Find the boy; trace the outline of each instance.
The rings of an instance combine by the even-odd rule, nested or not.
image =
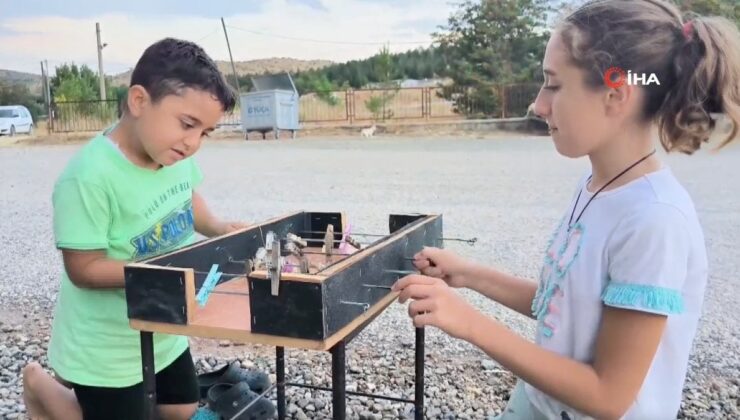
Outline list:
[[[65,269],[55,311],[48,358],[59,379],[73,389],[64,388],[34,363],[24,369],[24,398],[31,418],[135,419],[143,417],[143,396],[139,334],[129,327],[124,290],[124,265],[131,260],[139,260],[179,248],[193,242],[196,231],[206,236],[217,236],[245,227],[243,223],[223,222],[213,216],[195,189],[202,179],[202,174],[191,156],[199,149],[202,139],[211,132],[224,113],[233,109],[236,99],[214,63],[201,48],[192,43],[168,38],[151,45],[144,53],[134,69],[122,117],[115,127],[95,137],[77,153],[57,180],[53,194],[55,242],[62,253]],[[155,334],[154,343],[158,407],[163,419],[189,419],[196,410],[199,397],[197,378],[186,337]]]

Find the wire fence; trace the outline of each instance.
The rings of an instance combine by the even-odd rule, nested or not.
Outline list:
[[[120,117],[120,109],[118,100],[96,100],[92,101],[73,101],[55,102],[51,104],[49,123],[49,130],[53,132],[60,133],[94,131],[100,131],[112,125]]]

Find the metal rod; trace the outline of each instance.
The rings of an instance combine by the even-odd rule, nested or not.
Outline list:
[[[146,331],[140,331],[140,341],[142,360],[142,365],[143,381],[145,396],[145,408],[144,419],[153,420],[157,419],[156,406],[156,383],[154,359],[153,338],[153,333]]]
[[[230,295],[249,296],[249,293],[234,292],[224,291],[213,290],[212,292],[211,290],[211,294],[217,294]]]
[[[286,416],[286,394],[285,371],[284,347],[278,346],[276,349],[276,371],[277,393],[277,402],[278,420],[284,420]]]
[[[332,408],[334,420],[344,420],[346,417],[346,380],[345,357],[345,343],[342,339],[331,349],[332,361]]]
[[[248,275],[245,273],[222,273],[222,276],[233,277],[245,277]],[[287,267],[300,267],[299,265],[287,263],[282,265],[282,266]],[[198,271],[194,270],[194,273],[197,274],[207,275],[210,273],[208,272]]]
[[[328,255],[324,252],[314,251],[301,251],[302,254],[311,255]],[[334,255],[345,255],[343,254],[331,254]],[[347,254],[346,256],[353,255],[351,254]],[[360,251],[362,250],[358,250],[356,251]]]
[[[361,286],[368,288],[372,288],[385,289],[389,290],[393,288],[391,286],[375,285],[368,284],[364,284]]]
[[[340,300],[339,303],[343,304],[359,306],[362,306],[364,311],[366,311],[369,309],[370,305],[369,303],[359,302],[346,301]]]
[[[311,242],[320,242],[322,243],[327,242],[323,239],[317,239],[307,238],[303,238],[304,241]],[[337,240],[335,239],[331,241],[334,243],[340,243],[343,241],[341,240]],[[370,244],[370,242],[359,242],[358,240],[358,243],[363,244]]]
[[[414,406],[415,420],[423,420],[424,416],[424,376],[425,342],[425,332],[424,328],[416,328],[415,335],[416,340],[415,347],[415,399]]]
[[[376,237],[381,237],[388,236],[391,234],[369,234],[361,233],[349,232],[347,233],[351,236],[355,236]],[[306,230],[300,232],[302,233],[319,234],[324,234],[327,232],[323,231],[316,231]],[[342,235],[345,233],[341,232],[334,232],[335,235]]]
[[[416,402],[414,400],[406,399],[366,393],[350,391],[344,392],[348,395],[365,397],[392,401],[413,404]],[[290,382],[285,385],[316,390],[323,391],[331,392],[333,389],[327,387],[304,384]]]
[[[453,241],[466,242],[472,246],[477,242],[478,238],[474,237],[469,239],[459,238],[449,238],[441,237],[437,240],[448,241]],[[378,237],[383,237],[390,236],[393,234],[381,234],[367,233],[349,232],[350,236]],[[327,232],[321,231],[301,231],[301,233],[321,234],[325,234]],[[335,235],[338,234],[340,235],[344,233],[340,232],[334,232]]]
[[[418,271],[414,270],[384,270],[384,272],[394,274],[407,275],[414,274],[418,274]]]
[[[248,275],[245,273],[222,273],[222,276],[231,277],[244,277]],[[208,272],[198,271],[194,270],[194,273],[197,274],[207,275],[210,273]]]
[[[469,239],[459,238],[437,238],[443,241],[455,241],[468,243],[468,245],[472,246],[476,243],[478,239],[477,237],[474,237]]]

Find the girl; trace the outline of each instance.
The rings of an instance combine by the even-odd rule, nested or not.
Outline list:
[[[655,122],[663,148],[692,154],[708,139],[716,123],[711,114],[725,113],[733,127],[722,146],[737,136],[740,119],[740,33],[735,25],[722,18],[693,17],[684,21],[675,6],[659,0],[599,0],[585,4],[559,24],[548,43],[543,63],[545,82],[535,102],[535,112],[547,120],[557,151],[567,157],[589,156],[592,170],[578,185],[572,201],[548,246],[538,284],[469,262],[448,251],[429,248],[416,255],[414,264],[423,274],[404,277],[394,287],[402,303],[412,298],[408,311],[416,326],[432,325],[477,346],[521,379],[501,419],[582,418],[672,419],[678,414],[690,351],[700,315],[707,278],[707,259],[703,235],[691,198],[655,153],[651,132]],[[467,287],[538,321],[536,343],[531,343],[471,307],[452,289]]]

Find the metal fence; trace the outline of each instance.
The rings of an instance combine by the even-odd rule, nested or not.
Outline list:
[[[354,124],[364,124],[370,121],[383,121],[387,122],[416,120],[421,121],[433,119],[500,118],[524,116],[530,103],[534,101],[541,84],[536,83],[497,86],[492,88],[498,102],[496,114],[492,115],[490,104],[484,102],[464,88],[448,89],[446,96],[443,88],[364,89],[337,91],[320,94],[312,92],[301,95],[299,107],[299,119],[301,123],[310,123],[315,125]],[[114,100],[101,101],[54,102],[51,108],[50,129],[55,132],[99,131],[113,124],[120,115],[118,102]],[[239,105],[236,109],[222,118],[219,126],[241,126]]]
[[[119,106],[118,100],[96,100],[94,101],[76,101],[54,102],[51,105],[49,122],[50,126],[50,131],[59,133],[70,132],[99,131],[109,127],[120,117]]]

